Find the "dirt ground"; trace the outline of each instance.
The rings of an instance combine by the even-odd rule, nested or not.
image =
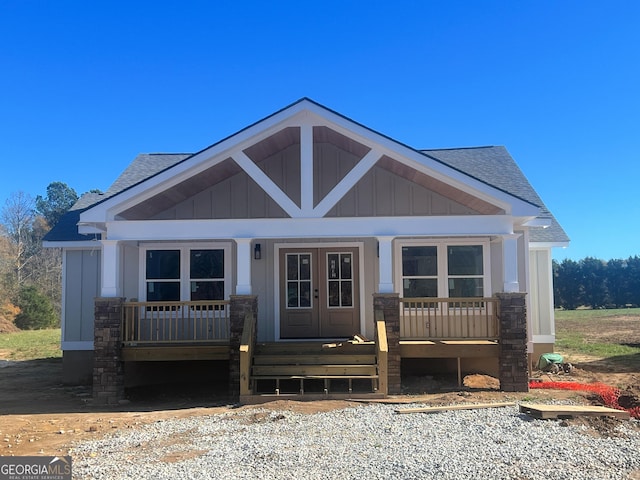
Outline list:
[[[209,387],[186,385],[175,388],[167,386],[128,392],[129,402],[114,408],[97,407],[92,404],[90,388],[61,385],[62,359],[46,359],[17,362],[5,360],[7,352],[0,352],[0,456],[21,455],[48,455],[73,454],[73,443],[88,439],[95,439],[112,432],[131,429],[163,419],[210,415],[225,412],[259,408],[310,413],[348,407],[357,403],[346,401],[330,401],[298,402],[282,400],[256,406],[234,406],[221,392]],[[599,404],[602,400],[587,392],[551,390],[532,390],[528,393],[508,393],[497,391],[498,383],[496,379],[482,375],[470,375],[464,378],[464,387],[458,387],[455,378],[413,377],[403,379],[403,395],[392,397],[392,401],[398,403],[420,402],[432,405],[452,405],[464,403],[487,403],[523,400],[544,403],[554,399],[568,399],[585,404]],[[623,389],[630,405],[640,405],[640,372],[633,366],[638,362],[610,361],[583,356],[566,358],[576,367],[571,374],[548,374],[533,371],[533,375],[543,381],[576,381],[584,383],[600,382]],[[567,422],[586,424],[594,435],[615,435],[615,427],[620,420],[604,418],[577,418]],[[635,331],[620,336],[620,341],[640,343],[637,338],[640,332]],[[635,428],[640,428],[639,422],[631,422]]]

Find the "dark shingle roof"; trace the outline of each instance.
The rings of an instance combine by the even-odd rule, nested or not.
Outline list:
[[[547,228],[530,228],[530,242],[569,242],[567,235],[549,211],[504,146],[467,148],[420,150],[419,151],[432,158],[489,185],[541,208],[540,218],[550,218],[551,226]],[[104,194],[85,194],[45,237],[44,241],[78,241],[94,239],[92,235],[81,235],[76,232],[80,214],[85,210],[171,167],[192,155],[190,154],[139,154]]]
[[[568,242],[569,238],[529,182],[524,174],[504,146],[489,146],[487,147],[480,147],[449,149],[420,150],[424,153],[444,163],[481,181],[541,208],[539,218],[549,218],[552,225],[546,228],[534,227],[530,228],[530,242]]]
[[[78,233],[77,225],[81,213],[87,209],[147,179],[172,166],[190,156],[192,154],[139,154],[132,162],[103,194],[89,193],[84,194],[76,203],[44,237],[44,241],[52,242],[63,241],[81,241],[94,239],[94,235],[82,235]]]

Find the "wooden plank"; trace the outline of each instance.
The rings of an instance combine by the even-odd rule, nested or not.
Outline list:
[[[478,409],[497,408],[517,405],[513,402],[503,402],[501,403],[467,404],[443,406],[411,408],[395,410],[395,412],[400,414],[421,413],[433,413],[446,411],[465,410]]]
[[[325,376],[329,375],[342,376],[369,375],[375,375],[377,372],[376,366],[372,365],[254,365],[252,371],[252,376],[278,375],[279,376],[289,375],[310,376]]]
[[[376,361],[375,355],[358,355],[355,354],[351,355],[254,355],[254,365],[331,365],[329,364],[342,365],[375,365]]]
[[[525,413],[536,418],[543,419],[568,418],[578,416],[605,416],[623,419],[629,419],[630,415],[628,411],[614,409],[601,406],[587,406],[565,405],[528,404],[527,404],[520,404],[520,412]]]
[[[386,332],[386,326],[385,321],[378,318],[379,315],[383,317],[382,312],[376,310],[376,354],[378,358],[378,373],[379,377],[378,384],[379,393],[380,392],[386,395],[388,394],[388,342]]]
[[[229,360],[229,346],[175,346],[167,347],[158,346],[154,347],[122,347],[122,361],[176,361],[199,360]]]
[[[319,344],[315,344],[311,343],[306,345],[294,344],[256,344],[255,351],[257,355],[375,355],[375,345],[366,343],[362,344],[353,344],[346,342],[340,344],[334,348],[324,348]]]
[[[457,342],[423,341],[406,341],[404,340],[400,342],[400,353],[402,358],[468,358],[497,357],[499,353],[499,346],[496,342],[482,341],[461,343]]]
[[[302,379],[317,380],[322,379],[345,380],[351,379],[354,380],[361,380],[375,379],[379,377],[376,375],[347,375],[349,376],[341,375],[265,375],[257,376],[253,375],[251,379],[260,380],[297,380]]]
[[[244,395],[240,395],[240,403],[245,405],[250,404],[259,404],[281,400],[304,401],[334,400],[353,401],[351,393],[332,393],[330,392],[326,394],[318,393],[306,393],[302,395],[294,393],[290,394],[266,394]],[[384,394],[378,393],[362,393],[361,396],[372,399],[384,399]]]

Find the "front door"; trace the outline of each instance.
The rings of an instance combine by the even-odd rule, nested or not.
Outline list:
[[[280,250],[280,326],[281,338],[322,338],[349,337],[360,332],[358,249],[354,247],[338,248],[300,248]]]

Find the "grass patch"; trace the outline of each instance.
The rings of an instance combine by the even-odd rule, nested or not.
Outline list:
[[[573,352],[597,357],[606,358],[629,355],[640,354],[640,348],[633,347],[612,343],[591,342],[584,334],[577,332],[566,332],[560,333],[558,330],[556,340],[556,348],[569,353]]]
[[[555,348],[562,353],[569,356],[576,355],[583,355],[605,360],[610,363],[618,365],[626,370],[632,369],[640,370],[640,318],[640,309],[612,309],[610,310],[590,310],[556,311],[556,339]]]
[[[47,358],[59,358],[63,355],[60,347],[61,329],[32,330],[28,330],[12,333],[6,333],[0,334],[0,358],[11,360],[29,360]]]
[[[556,321],[572,320],[585,321],[585,322],[599,320],[614,317],[624,317],[629,316],[636,317],[640,317],[640,308],[627,308],[623,309],[596,309],[560,310],[555,310],[555,315]]]

